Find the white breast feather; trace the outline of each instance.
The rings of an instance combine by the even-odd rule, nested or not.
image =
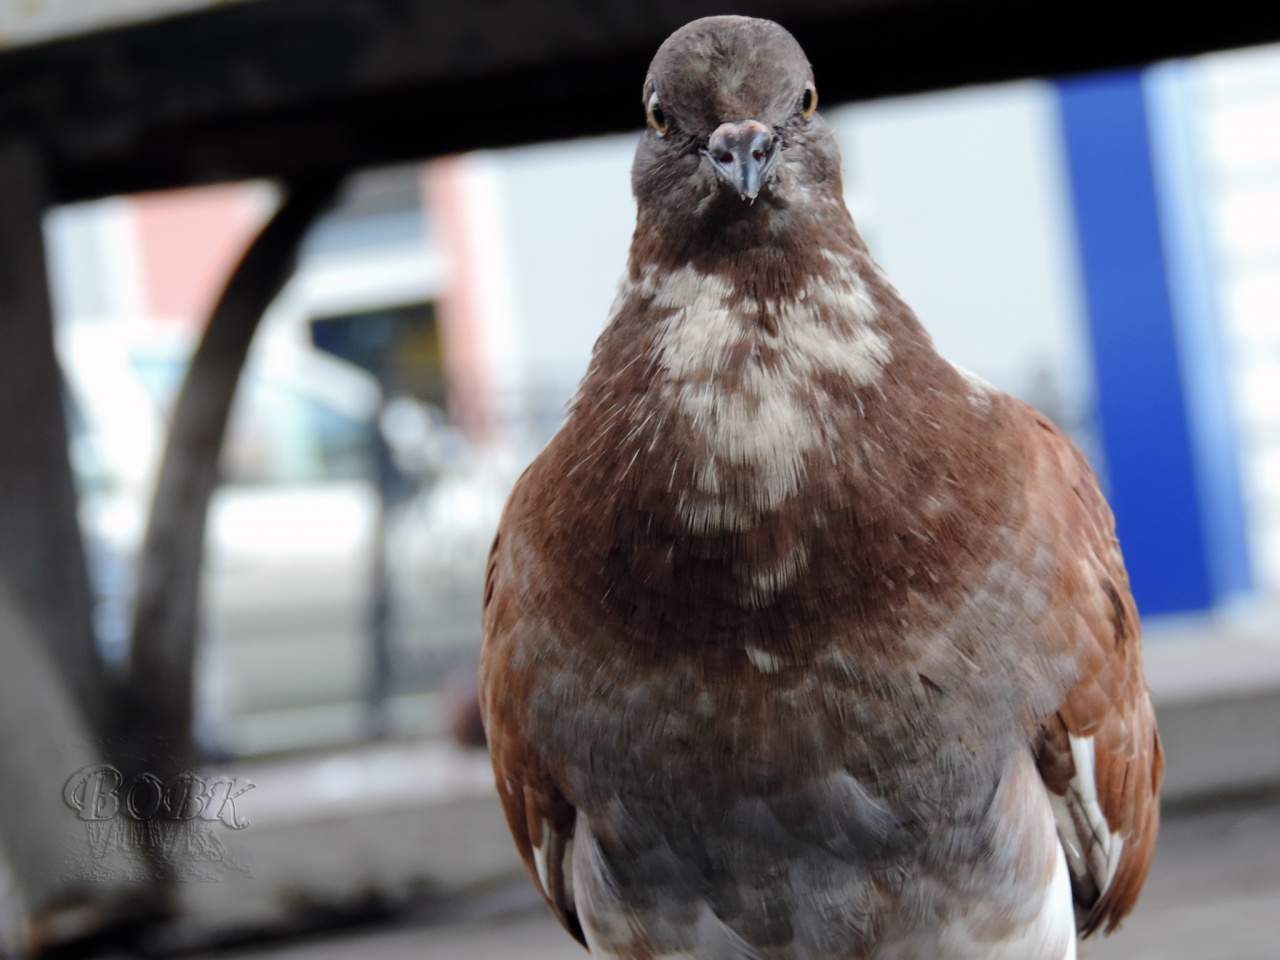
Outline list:
[[[844,265],[835,277],[809,283],[793,301],[760,301],[740,294],[727,279],[688,266],[660,274],[643,270],[640,291],[654,306],[671,311],[658,330],[658,359],[675,392],[677,406],[706,441],[707,462],[694,477],[694,490],[682,492],[678,509],[694,533],[749,529],[759,514],[777,509],[795,494],[803,480],[805,457],[827,442],[827,424],[814,415],[807,398],[809,386],[818,374],[834,372],[863,387],[875,383],[892,356],[887,337],[874,327],[879,314],[861,276]],[[717,378],[718,369],[735,346],[749,336],[758,337],[776,359],[772,365],[748,366],[737,389],[727,390]],[[718,464],[736,468],[745,478],[751,495],[740,503],[721,494]],[[754,318],[763,313],[775,317],[774,333],[754,328]]]

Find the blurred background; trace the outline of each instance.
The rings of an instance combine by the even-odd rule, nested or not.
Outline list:
[[[8,0],[0,5],[0,330],[0,490],[0,724],[0,950],[19,955],[341,954],[571,957],[577,950],[536,904],[501,820],[473,701],[485,555],[510,484],[559,424],[611,304],[634,224],[628,169],[642,119],[638,94],[651,50],[692,11],[553,4],[536,26],[522,4],[451,15],[425,0]],[[871,249],[950,359],[1051,414],[1090,456],[1112,501],[1146,630],[1148,666],[1170,761],[1165,840],[1139,913],[1093,956],[1280,958],[1280,307],[1280,44],[1274,16],[1205,9],[1203,31],[1145,23],[1101,46],[1081,41],[1092,7],[1036,28],[994,3],[965,2],[881,14],[861,4],[739,5],[792,26],[812,56],[825,114],[843,146],[846,201]],[[191,801],[176,836],[148,825],[174,790]],[[964,53],[955,49],[998,22],[1013,32]],[[222,326],[247,350],[204,348]],[[290,200],[316,197],[287,236]],[[222,293],[233,273],[250,278],[238,297]]]

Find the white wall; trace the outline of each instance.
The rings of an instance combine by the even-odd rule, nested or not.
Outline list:
[[[510,300],[523,351],[523,385],[532,403],[546,412],[558,411],[571,395],[588,362],[592,346],[601,331],[625,268],[636,212],[630,189],[630,167],[637,136],[627,135],[552,144],[487,155],[499,185],[510,269]]]
[[[1203,145],[1200,175],[1208,212],[1210,242],[1217,269],[1238,427],[1242,473],[1255,576],[1263,592],[1273,600],[1280,596],[1280,45],[1199,57],[1191,66],[1194,115]]]
[[[1050,413],[1074,420],[1090,408],[1092,388],[1069,202],[1052,90],[1035,81],[888,100],[838,109],[829,117],[845,152],[846,201],[876,257],[931,332],[942,354],[995,384],[1032,401],[1060,406]]]

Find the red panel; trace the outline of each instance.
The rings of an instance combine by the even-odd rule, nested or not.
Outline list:
[[[225,281],[263,217],[249,189],[239,184],[143,195],[135,200],[145,309],[156,319],[190,322],[202,321],[208,314]]]

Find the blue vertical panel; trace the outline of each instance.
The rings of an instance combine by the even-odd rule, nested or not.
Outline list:
[[[1215,599],[1209,570],[1164,252],[1141,72],[1127,71],[1061,81],[1058,85],[1060,113],[1076,217],[1079,252],[1096,375],[1098,413],[1111,501],[1139,609],[1148,614],[1208,609]]]

